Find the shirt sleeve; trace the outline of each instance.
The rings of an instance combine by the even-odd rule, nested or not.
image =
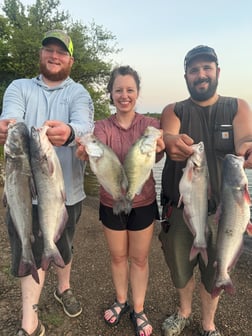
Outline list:
[[[70,109],[71,109],[70,114],[69,112],[70,117],[69,124],[72,128],[76,137],[80,137],[89,132],[93,132],[94,126],[94,109],[93,102],[87,90],[81,85],[77,83],[77,93],[73,96]],[[72,141],[69,145],[70,146],[76,142]]]
[[[4,94],[3,99],[3,107],[1,117],[1,119],[16,119],[16,121],[20,121],[24,120],[25,117],[26,107],[24,95],[21,89],[21,82],[18,80],[14,80],[7,88]]]

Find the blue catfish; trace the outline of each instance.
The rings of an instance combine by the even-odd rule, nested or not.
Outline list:
[[[22,253],[18,273],[19,276],[24,276],[31,274],[36,282],[39,283],[39,278],[32,250],[32,244],[34,241],[34,237],[32,231],[32,197],[35,193],[30,164],[29,139],[29,132],[25,122],[18,122],[9,124],[6,142],[4,146],[5,166],[4,204],[9,207],[11,217],[18,235],[20,239],[22,247]]]
[[[48,126],[43,126],[42,128],[36,129],[35,127],[31,127],[31,138],[30,142],[31,154],[31,165],[36,187],[40,228],[43,236],[44,248],[42,259],[42,269],[47,270],[51,261],[53,261],[58,266],[65,267],[65,264],[59,251],[55,243],[58,241],[65,227],[68,218],[68,214],[65,205],[66,196],[65,195],[65,189],[61,165],[54,148],[46,134]]]
[[[235,289],[229,274],[239,258],[242,251],[243,243],[243,237],[246,230],[251,236],[252,232],[252,226],[250,222],[250,198],[248,190],[248,180],[243,167],[244,163],[244,158],[240,156],[236,156],[231,154],[227,154],[223,162],[222,173],[221,201],[217,213],[216,217],[218,224],[217,241],[216,262],[214,263],[217,269],[216,273],[216,277],[212,293],[212,297],[218,296],[223,289],[230,294],[234,293]]]
[[[194,239],[189,258],[192,260],[200,253],[206,266],[208,262],[207,250],[208,220],[208,205],[209,183],[207,162],[205,156],[204,143],[200,142],[192,146],[195,152],[188,158],[186,166],[184,169],[182,177],[179,184],[180,198],[178,206],[184,203],[184,219],[193,235]]]

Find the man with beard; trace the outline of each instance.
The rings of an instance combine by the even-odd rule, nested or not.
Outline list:
[[[15,121],[24,121],[30,130],[32,126],[37,128],[45,125],[49,126],[47,133],[48,138],[54,146],[61,164],[65,185],[68,220],[61,236],[56,244],[66,266],[62,268],[55,266],[58,282],[53,296],[62,306],[65,313],[70,317],[77,317],[82,311],[81,305],[75,297],[70,286],[70,276],[73,252],[72,244],[76,225],[80,217],[82,208],[82,202],[85,197],[83,186],[84,164],[75,155],[76,148],[75,143],[75,135],[80,136],[86,132],[91,132],[93,128],[93,120],[94,114],[93,103],[89,94],[85,88],[69,77],[74,60],[73,55],[73,44],[71,38],[64,32],[60,30],[52,30],[45,34],[40,52],[40,75],[31,79],[21,79],[15,80],[10,84],[5,93],[3,103],[3,110],[0,122],[0,144],[4,144],[7,136],[8,124]],[[22,326],[15,335],[22,336],[45,336],[45,329],[38,317],[38,305],[45,278],[45,272],[41,267],[41,258],[43,251],[43,238],[40,234],[37,205],[34,201],[33,210],[33,230],[35,241],[32,246],[39,277],[39,285],[29,273],[21,277],[22,305]],[[12,255],[12,272],[14,276],[19,276],[19,267],[21,252],[21,244],[9,212],[7,211],[7,223]]]
[[[166,261],[170,270],[172,281],[178,293],[180,303],[177,311],[163,322],[162,328],[164,336],[171,336],[180,335],[185,327],[190,325],[191,319],[193,293],[195,288],[194,269],[198,264],[201,276],[200,291],[202,319],[200,329],[200,336],[221,336],[214,323],[219,297],[212,298],[211,294],[215,273],[214,260],[217,226],[215,220],[215,213],[220,200],[221,172],[223,158],[229,153],[245,156],[245,168],[252,168],[252,114],[248,104],[241,99],[220,96],[216,92],[220,70],[216,53],[213,49],[207,46],[200,45],[189,51],[184,60],[185,78],[190,95],[188,99],[166,106],[162,112],[161,123],[164,133],[164,140],[166,147],[167,156],[162,175],[162,194],[163,216],[162,228],[159,236]],[[208,265],[204,264],[200,254],[190,261],[189,257],[194,238],[183,217],[183,206],[177,209],[179,198],[179,184],[187,159],[193,152],[192,143],[204,142],[209,172],[210,196],[209,194],[208,221],[209,230],[207,241]]]

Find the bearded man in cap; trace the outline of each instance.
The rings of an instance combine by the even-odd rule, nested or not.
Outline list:
[[[65,186],[66,198],[66,206],[68,214],[68,219],[64,230],[56,244],[65,264],[64,269],[54,265],[56,270],[58,282],[53,296],[62,306],[65,313],[70,317],[77,317],[82,311],[81,305],[75,297],[70,286],[70,279],[73,251],[72,244],[76,225],[81,215],[82,205],[85,194],[83,187],[84,165],[75,155],[75,135],[80,136],[85,133],[92,131],[94,112],[93,103],[87,90],[81,85],[69,77],[74,60],[73,55],[73,44],[71,39],[63,30],[53,30],[46,33],[42,41],[42,46],[40,52],[40,75],[31,79],[22,79],[14,80],[5,91],[3,102],[3,110],[0,122],[0,143],[4,144],[7,136],[8,126],[11,122],[24,121],[30,131],[32,127],[39,128],[44,125],[48,125],[47,135],[55,149],[61,164]],[[40,265],[43,251],[43,237],[39,232],[38,206],[34,201],[33,210],[33,230],[35,241],[32,245],[32,249],[39,277],[39,283],[35,282],[29,270],[20,277],[22,296],[22,325],[15,335],[22,336],[45,336],[45,329],[38,317],[38,305],[45,278],[45,272]],[[12,254],[12,272],[14,276],[20,276],[19,267],[22,252],[19,238],[8,209],[6,218]]]
[[[245,157],[244,168],[252,168],[252,113],[248,104],[242,99],[220,96],[217,92],[218,81],[220,72],[217,56],[213,48],[203,45],[199,45],[188,52],[184,61],[185,79],[190,96],[188,99],[175,103],[167,105],[162,112],[161,121],[167,156],[162,175],[162,191],[163,219],[162,228],[159,236],[166,261],[169,268],[172,280],[179,297],[179,308],[165,320],[162,326],[163,335],[168,336],[180,335],[185,327],[191,324],[192,303],[193,293],[195,288],[194,269],[198,265],[201,277],[200,289],[201,307],[201,317],[200,336],[222,336],[215,324],[215,316],[220,296],[211,296],[216,270],[214,264],[215,258],[217,225],[215,219],[216,210],[220,202],[221,173],[223,158],[229,153]],[[208,261],[206,265],[200,253],[189,260],[194,237],[185,222],[183,215],[183,207],[178,208],[179,200],[179,183],[187,160],[193,153],[192,145],[203,141],[208,165],[210,186],[210,196],[208,208],[208,222],[207,249]]]

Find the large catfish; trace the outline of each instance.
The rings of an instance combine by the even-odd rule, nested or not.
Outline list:
[[[179,184],[180,199],[178,205],[184,204],[184,209],[183,213],[184,219],[188,226],[194,237],[193,243],[190,254],[189,259],[192,260],[200,253],[206,266],[208,262],[207,250],[208,218],[208,177],[208,170],[203,141],[197,144],[193,145],[194,153],[188,158],[186,166],[184,169],[182,177]]]
[[[31,138],[30,142],[31,154],[31,165],[35,182],[37,195],[38,207],[38,211],[40,227],[43,236],[44,248],[42,259],[42,269],[47,270],[51,261],[53,261],[57,266],[64,267],[65,264],[59,251],[55,243],[58,241],[65,227],[68,217],[67,211],[65,205],[65,189],[62,171],[60,163],[54,148],[46,134],[48,126],[43,126],[42,128],[36,129],[35,127],[31,127]]]
[[[39,283],[39,278],[32,250],[32,242],[34,242],[34,237],[32,231],[32,194],[35,194],[30,163],[29,140],[29,132],[25,122],[18,122],[9,124],[6,142],[4,146],[5,166],[4,204],[8,205],[11,217],[18,235],[20,239],[22,247],[22,251],[20,263],[18,271],[18,276],[24,276],[31,274],[37,283]]]
[[[244,233],[247,229],[248,234],[252,234],[252,226],[250,222],[250,198],[248,190],[248,180],[243,167],[244,163],[244,158],[240,156],[236,156],[231,154],[227,154],[223,162],[222,173],[221,201],[217,213],[218,228],[217,237],[217,246],[215,267],[217,267],[216,277],[212,295],[214,297],[218,296],[223,289],[230,294],[234,293],[235,289],[231,280],[229,273],[236,263],[242,251]]]

